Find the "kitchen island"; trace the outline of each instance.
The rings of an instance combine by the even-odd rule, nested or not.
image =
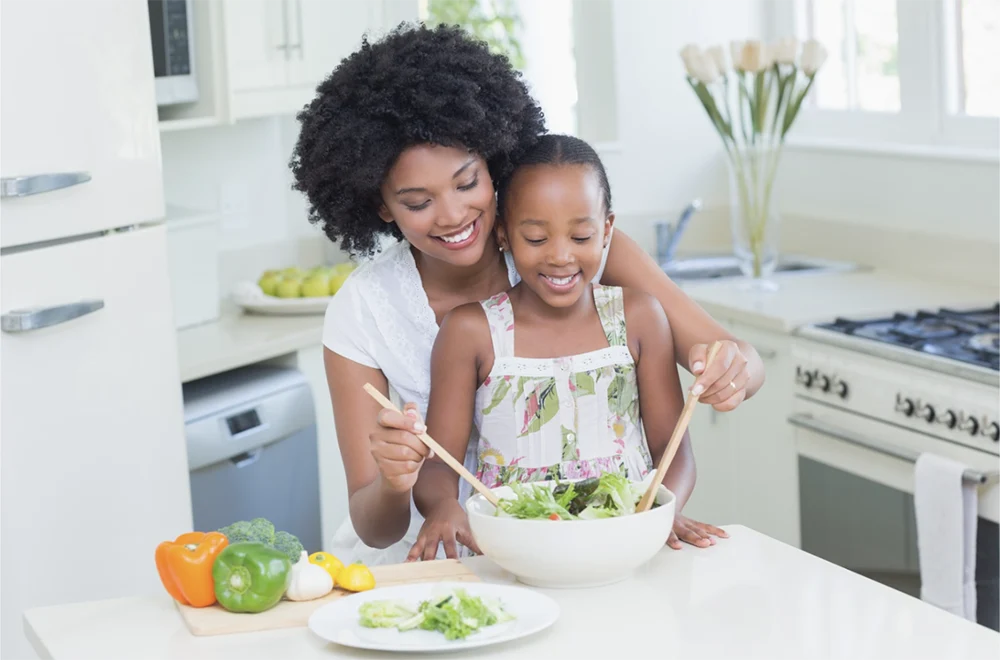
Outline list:
[[[502,659],[529,658],[795,658],[879,658],[996,658],[1000,652],[1000,635],[742,526],[727,526],[730,537],[707,549],[663,550],[630,580],[603,588],[582,590],[543,590],[561,606],[560,618],[550,629],[516,642],[474,649],[453,656]],[[24,616],[26,634],[41,657],[59,660],[159,658],[241,660],[284,658],[400,658],[397,654],[364,652],[329,644],[305,628],[198,638],[188,632],[171,599],[165,593],[161,596],[127,598],[31,609]],[[465,560],[483,581],[508,584],[514,579],[484,557]]]

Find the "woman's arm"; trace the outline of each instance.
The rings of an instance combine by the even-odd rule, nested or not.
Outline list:
[[[616,230],[610,245],[602,283],[638,289],[655,297],[666,312],[672,333],[675,359],[690,372],[699,376],[693,389],[700,385],[705,389],[700,400],[722,411],[731,410],[750,397],[762,386],[765,377],[763,362],[753,346],[731,335],[676,285],[670,279],[648,254],[621,230]],[[710,369],[703,373],[708,345],[717,340],[724,340],[723,347]]]
[[[337,434],[348,486],[350,516],[356,532],[364,543],[375,548],[385,548],[402,539],[410,525],[410,491],[424,457],[429,453],[426,448],[412,432],[423,430],[416,416],[408,417],[382,408],[362,388],[368,382],[388,397],[388,382],[381,371],[355,362],[324,348],[324,362],[333,409]],[[415,411],[415,406],[408,404],[406,410]]]
[[[684,399],[679,379],[671,334],[671,327],[663,310],[656,299],[644,292],[633,289],[625,291],[625,305],[630,348],[637,359],[637,373],[640,415],[654,466],[658,465],[684,406]],[[685,433],[663,482],[676,497],[676,512],[680,512],[693,491],[696,477],[689,434]]]
[[[435,342],[431,359],[431,387],[427,418],[428,433],[457,460],[464,461],[473,426],[476,391],[480,383],[480,368],[491,343],[488,325],[481,307],[476,304],[459,306],[444,318]],[[465,513],[459,503],[459,476],[437,456],[428,460],[414,488],[414,502],[426,521],[419,538],[411,550],[408,559],[432,559],[436,554],[439,543],[443,543],[448,557],[457,557],[456,540],[476,551]]]

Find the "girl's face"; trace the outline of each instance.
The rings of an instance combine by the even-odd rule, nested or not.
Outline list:
[[[396,223],[406,239],[421,252],[455,266],[467,266],[475,264],[481,259],[486,245],[493,243],[490,239],[495,220],[495,198],[493,185],[484,159],[463,149],[430,145],[416,145],[405,150],[390,170],[381,187],[382,203],[379,214],[383,221]]]
[[[524,284],[550,306],[564,308],[574,305],[599,270],[603,249],[607,244],[614,218],[604,207],[601,183],[597,172],[588,165],[527,165],[515,171],[505,201],[505,216],[497,229],[501,247],[511,250],[516,268]]]

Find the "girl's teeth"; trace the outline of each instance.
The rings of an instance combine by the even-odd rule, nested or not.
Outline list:
[[[560,286],[565,285],[570,283],[574,276],[571,276],[560,278],[551,277],[547,276],[549,280],[555,284]]]
[[[458,234],[447,236],[442,236],[441,239],[446,242],[451,243],[458,243],[468,239],[471,236],[475,226],[475,222],[469,226],[469,227]]]

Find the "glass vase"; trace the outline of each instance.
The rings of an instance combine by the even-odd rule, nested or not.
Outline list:
[[[780,149],[763,146],[749,146],[731,152],[728,159],[731,202],[731,228],[734,252],[742,272],[748,278],[743,282],[746,288],[762,291],[775,291],[778,287],[771,277],[777,266],[778,256],[780,216],[774,203],[773,186],[780,154]]]

